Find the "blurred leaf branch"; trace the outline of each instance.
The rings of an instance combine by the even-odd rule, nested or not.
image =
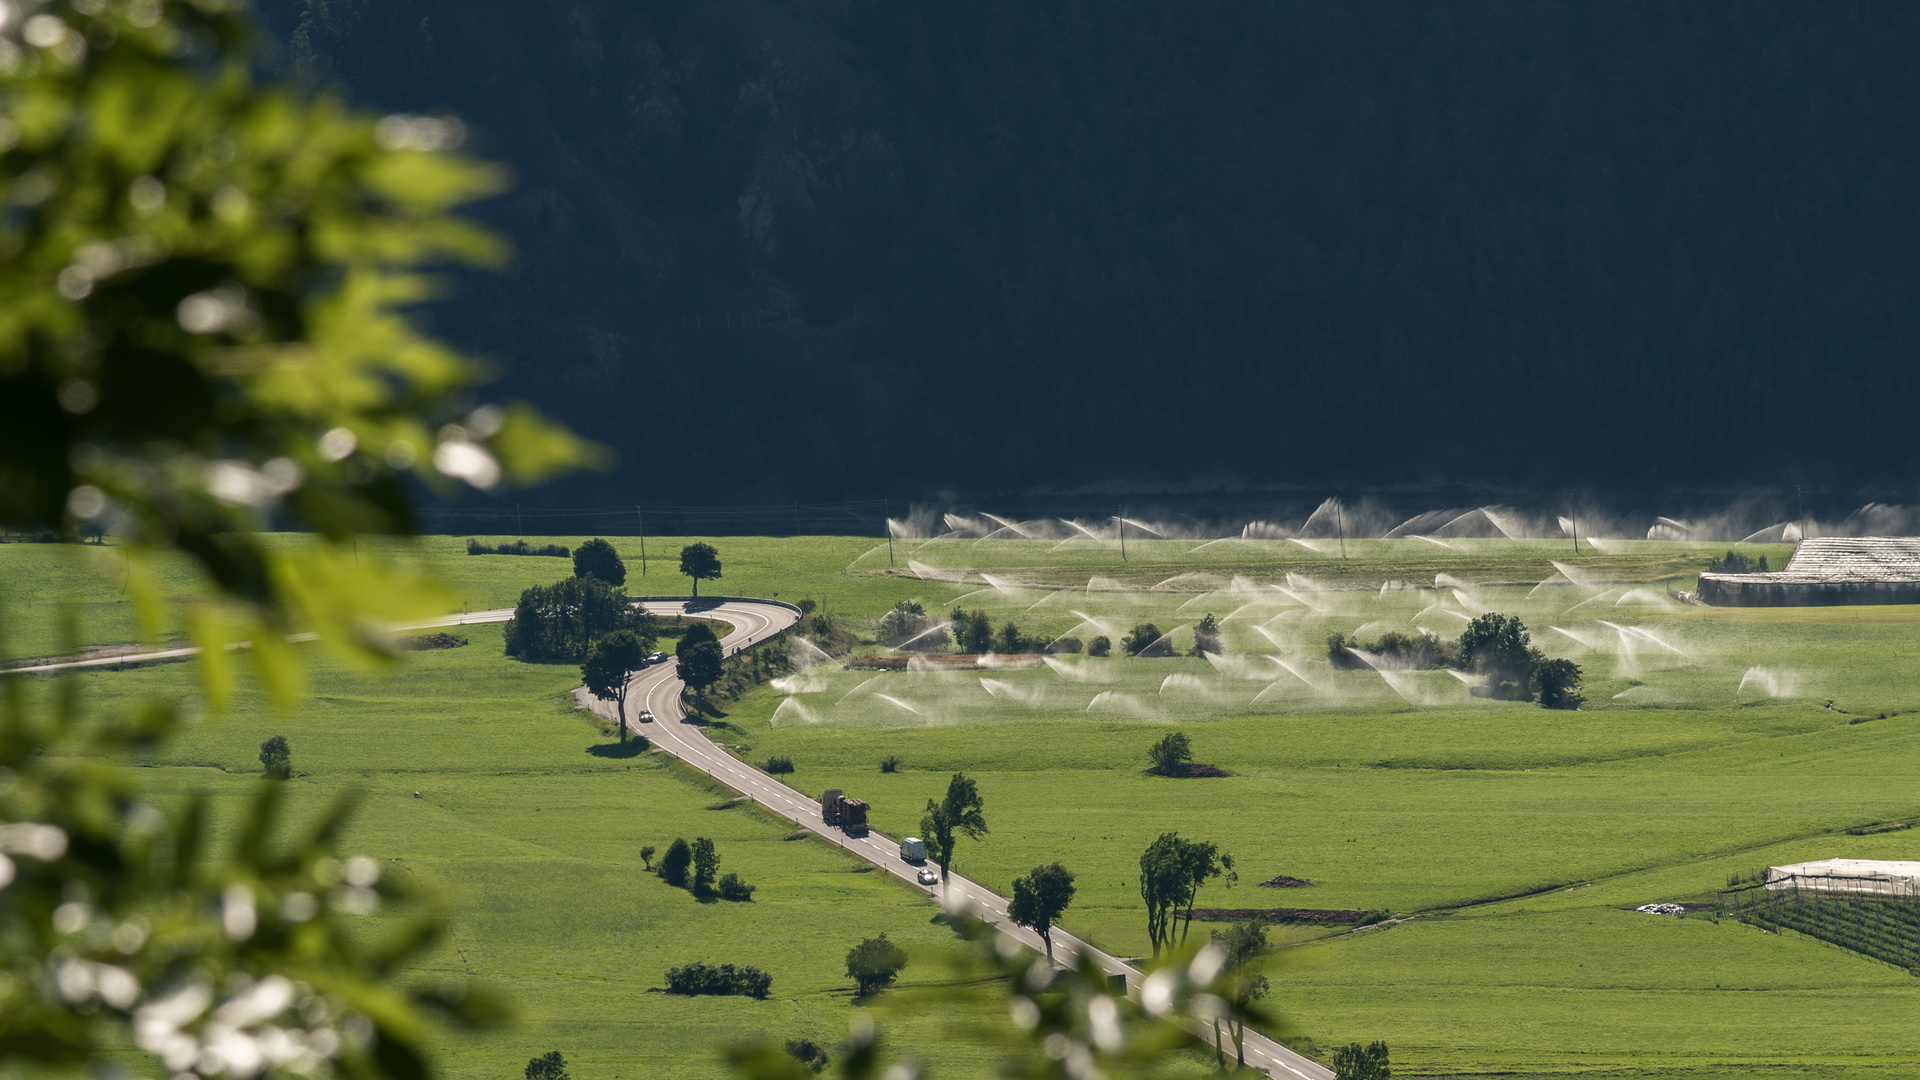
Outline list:
[[[231,644],[244,642],[265,687],[283,704],[299,694],[301,661],[288,635],[306,632],[355,658],[384,658],[389,621],[444,612],[447,595],[407,565],[360,550],[355,538],[413,533],[413,491],[494,490],[595,460],[599,452],[526,409],[482,402],[483,366],[419,331],[409,309],[436,295],[435,266],[497,264],[505,246],[455,212],[504,186],[502,170],[455,155],[464,131],[452,117],[363,117],[336,102],[254,82],[242,10],[228,0],[0,0],[0,523],[75,537],[110,532],[128,546],[128,586],[152,634],[166,605],[153,565],[178,553],[201,569],[209,586],[184,612],[210,699],[219,705],[233,684]],[[401,985],[407,965],[435,943],[439,907],[371,859],[335,854],[351,799],[305,829],[282,822],[283,784],[265,783],[224,851],[205,799],[167,807],[146,798],[115,755],[168,738],[183,722],[175,703],[150,700],[119,716],[88,715],[70,682],[41,685],[0,681],[0,1068],[94,1062],[105,1049],[136,1045],[178,1077],[332,1070],[348,1076],[415,1078],[429,1073],[421,1042],[433,1015],[476,1025],[500,1020],[499,1002],[472,986]],[[268,526],[305,530],[312,542],[269,543]]]

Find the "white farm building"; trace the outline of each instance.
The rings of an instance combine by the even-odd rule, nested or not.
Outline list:
[[[1911,898],[1920,897],[1920,862],[1846,859],[1830,859],[1768,868],[1765,885],[1768,890],[1858,893]]]
[[[1720,606],[1804,606],[1920,603],[1920,537],[1818,537],[1801,541],[1784,570],[1767,573],[1735,574],[1706,573],[1699,576],[1698,597],[1705,604]]]

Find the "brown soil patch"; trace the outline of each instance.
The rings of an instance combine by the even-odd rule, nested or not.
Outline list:
[[[1195,762],[1173,767],[1171,770],[1157,766],[1145,770],[1151,775],[1173,778],[1197,778],[1226,777],[1232,775],[1213,764]]]
[[[1284,875],[1280,875],[1269,880],[1258,883],[1261,887],[1278,888],[1301,888],[1313,886],[1314,882]]]
[[[1195,908],[1192,913],[1194,920],[1212,922],[1230,922],[1261,921],[1291,924],[1360,924],[1378,922],[1388,917],[1388,913],[1335,909],[1306,909],[1290,908],[1256,909],[1243,908],[1235,909]]]
[[[403,648],[412,651],[427,651],[457,648],[469,644],[469,640],[444,632],[422,635],[404,639],[401,644]]]
[[[852,658],[845,667],[849,670],[905,671],[982,670],[1002,670],[1036,668],[1044,664],[1044,657],[1034,654],[916,654],[869,655]]]

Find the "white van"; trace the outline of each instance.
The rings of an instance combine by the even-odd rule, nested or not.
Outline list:
[[[909,837],[902,840],[900,846],[900,856],[902,860],[911,863],[917,863],[924,862],[927,857],[926,847],[924,841],[918,838]]]

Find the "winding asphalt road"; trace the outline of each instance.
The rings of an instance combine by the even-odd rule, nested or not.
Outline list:
[[[659,749],[671,753],[764,806],[931,895],[938,895],[942,887],[917,884],[918,867],[899,859],[899,841],[875,831],[856,838],[822,822],[819,802],[738,760],[711,740],[700,726],[686,722],[679,703],[683,686],[672,663],[647,668],[633,677],[628,686],[628,729],[648,736]],[[683,614],[720,619],[732,624],[735,630],[722,639],[723,650],[731,655],[794,624],[799,616],[793,609],[771,602],[736,599],[689,612],[685,601],[646,601],[643,606],[657,614]],[[959,874],[950,874],[945,887],[949,901],[963,901],[980,917],[996,925],[1000,932],[1039,952],[1045,947],[1038,935],[1009,921],[1006,899]],[[1333,1080],[1333,1071],[1251,1030],[1245,1036],[1246,1062],[1277,1078]],[[1137,993],[1141,978],[1139,970],[1059,929],[1053,931],[1056,956],[1064,962],[1084,953],[1109,975],[1125,975],[1130,992]],[[613,703],[594,697],[583,688],[575,691],[578,700],[609,720],[616,720]],[[634,720],[645,709],[656,718],[646,725]]]
[[[750,798],[928,894],[938,896],[942,886],[920,886],[917,881],[918,867],[900,860],[898,840],[876,832],[856,838],[822,822],[819,802],[742,762],[711,741],[700,726],[686,723],[679,704],[682,686],[673,663],[644,668],[629,681],[626,726],[649,737],[659,749],[671,753]],[[736,598],[690,602],[684,599],[640,598],[641,605],[655,614],[716,618],[734,626],[720,643],[728,655],[764,640],[799,621],[796,609],[775,602]],[[949,902],[961,901],[1007,936],[1038,952],[1045,947],[1038,935],[1009,921],[1006,899],[959,874],[950,874],[944,888]],[[1244,1038],[1246,1061],[1279,1080],[1335,1080],[1333,1071],[1250,1029]],[[70,659],[1,670],[0,674],[32,674],[190,658],[200,651],[196,646],[121,655]],[[1138,994],[1140,971],[1058,928],[1053,931],[1056,956],[1066,963],[1084,953],[1109,975],[1125,975],[1130,993]],[[514,616],[512,607],[465,613],[393,626],[399,632],[456,626],[506,622]],[[616,720],[613,703],[593,696],[583,687],[575,691],[577,700],[608,720]],[[633,720],[645,709],[657,719],[646,725]],[[292,641],[313,640],[311,633],[290,637]]]

